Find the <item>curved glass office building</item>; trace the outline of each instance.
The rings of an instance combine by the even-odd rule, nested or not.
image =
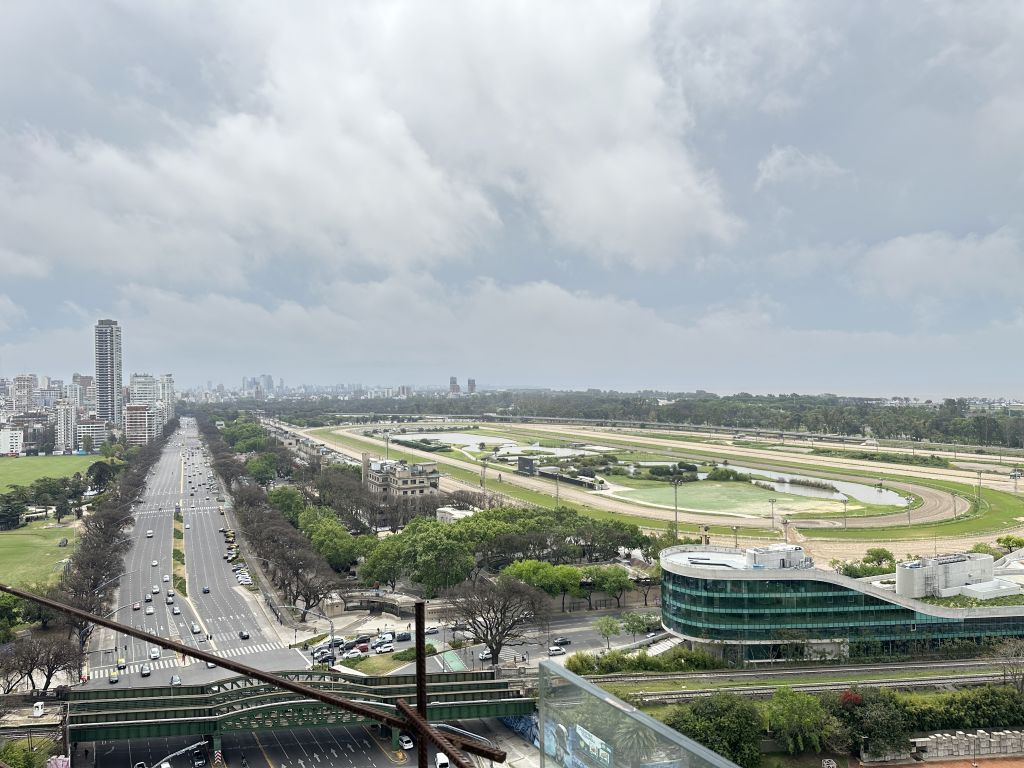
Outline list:
[[[958,644],[977,643],[1003,636],[1024,636],[1024,606],[961,609],[934,605],[896,594],[895,584],[889,587],[844,576],[833,571],[816,568],[798,545],[774,545],[743,550],[724,547],[687,545],[668,548],[661,553],[662,579],[662,621],[666,629],[684,639],[688,644],[736,660],[760,660],[820,656],[854,656],[903,653]]]

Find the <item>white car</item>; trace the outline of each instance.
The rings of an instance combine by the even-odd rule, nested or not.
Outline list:
[[[148,605],[145,609],[145,614],[148,615],[153,615],[154,613],[154,608],[152,605]]]
[[[180,608],[176,605],[172,607],[172,614],[175,615],[179,615],[182,613],[181,612]]]
[[[548,656],[566,655],[566,650],[559,646],[552,646],[548,648],[547,653]]]
[[[151,660],[158,660],[161,655],[161,649],[158,647],[152,647],[149,652],[149,656]]]
[[[159,564],[157,560],[153,560],[151,563],[152,568],[153,567],[157,567]]]
[[[489,649],[485,650],[478,655],[481,661],[489,660],[492,658],[492,654]]]
[[[387,643],[389,644],[384,644],[377,647],[375,652],[378,654],[381,654],[394,652],[394,645]]]
[[[189,525],[191,524],[185,524],[185,526],[184,526],[186,530],[189,530],[191,526]]]
[[[343,659],[356,659],[364,657],[364,653],[354,648],[350,650],[345,652],[341,657]]]
[[[170,579],[169,575],[165,574],[164,574],[162,578],[162,579],[164,583],[168,583],[170,580]]]

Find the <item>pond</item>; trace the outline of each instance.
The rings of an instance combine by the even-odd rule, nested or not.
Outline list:
[[[763,476],[783,480],[814,480],[820,482],[827,482],[836,487],[837,492],[785,482],[771,482],[777,491],[803,496],[841,501],[845,496],[867,504],[905,507],[908,503],[903,495],[895,491],[884,489],[862,483],[819,478],[804,475],[746,467],[730,463],[729,467],[741,473]]]

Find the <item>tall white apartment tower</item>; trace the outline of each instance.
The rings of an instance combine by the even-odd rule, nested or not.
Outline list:
[[[174,387],[173,374],[162,374],[159,379],[159,385],[160,399],[163,403],[164,409],[164,422],[172,420],[175,414],[176,395]]]
[[[101,421],[108,422],[119,428],[123,425],[122,359],[121,329],[116,320],[100,319],[95,326],[95,363],[96,415]]]
[[[55,408],[56,419],[55,430],[55,451],[72,452],[76,447],[77,407],[75,403],[67,398],[56,401]]]

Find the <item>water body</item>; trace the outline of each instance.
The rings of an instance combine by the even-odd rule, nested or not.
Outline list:
[[[815,480],[821,482],[828,482],[837,488],[837,493],[823,489],[783,482],[771,482],[777,491],[803,496],[841,501],[845,496],[865,503],[877,505],[889,505],[899,507],[906,507],[908,503],[902,494],[897,492],[860,483],[820,478],[771,470],[750,468],[730,463],[728,467],[742,473],[784,479]]]

